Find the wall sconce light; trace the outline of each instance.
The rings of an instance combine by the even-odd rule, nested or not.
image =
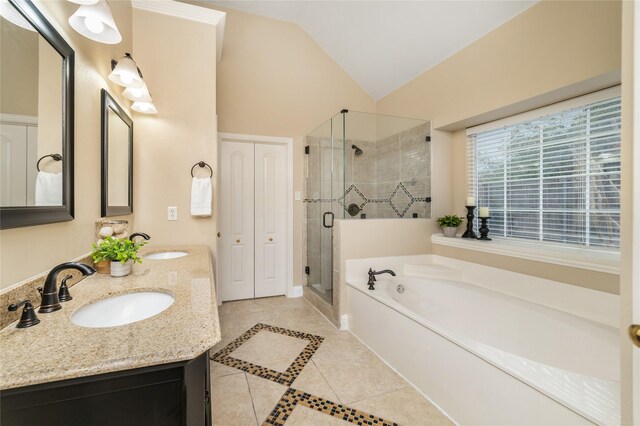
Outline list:
[[[135,62],[129,53],[125,53],[125,56],[118,61],[112,61],[112,71],[108,77],[111,81],[119,85],[129,88],[141,88],[145,86],[138,68]]]
[[[122,36],[118,30],[112,15],[110,7],[105,0],[76,0],[71,2],[73,2],[81,5],[68,21],[72,28],[82,35],[90,39],[101,43],[110,44],[117,44],[122,40]]]
[[[151,114],[156,114],[157,110],[153,102],[141,102],[137,101],[133,103],[131,107],[134,111],[142,113]]]
[[[152,99],[146,84],[143,80],[143,86],[139,88],[127,87],[123,92],[123,96],[132,101],[137,102],[152,102]]]
[[[18,10],[6,0],[0,0],[0,16],[12,23],[24,29],[34,32],[36,32],[36,30]]]

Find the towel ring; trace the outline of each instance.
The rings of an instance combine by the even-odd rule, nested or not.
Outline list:
[[[202,168],[206,167],[205,166],[209,168],[210,172],[210,178],[214,177],[213,176],[213,171],[210,165],[203,161],[200,161],[192,166],[191,171],[191,176],[194,177],[194,176],[193,172],[196,166],[198,166]]]
[[[48,157],[50,157],[55,161],[62,161],[63,159],[63,157],[59,154],[50,154],[48,155],[42,156],[37,162],[36,166],[37,170],[37,171],[41,171],[39,167],[40,162],[44,159]]]

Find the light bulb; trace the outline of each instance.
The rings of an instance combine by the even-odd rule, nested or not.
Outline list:
[[[91,32],[95,34],[99,34],[103,32],[104,30],[104,25],[102,21],[98,18],[94,16],[89,16],[85,18],[85,25]]]
[[[143,94],[144,93],[143,88],[133,88],[135,89],[131,89],[131,95],[136,98],[140,98]]]
[[[121,82],[127,85],[133,82],[133,76],[127,73],[124,73],[120,75]]]

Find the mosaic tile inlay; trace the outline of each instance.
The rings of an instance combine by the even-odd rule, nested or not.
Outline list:
[[[284,426],[287,420],[291,415],[296,406],[300,405],[347,422],[359,425],[368,425],[397,426],[397,423],[369,414],[365,412],[342,405],[289,387],[262,425],[275,425]]]
[[[290,386],[295,380],[305,366],[314,354],[324,339],[323,337],[311,334],[290,330],[261,323],[258,323],[228,345],[215,354],[211,359],[222,364],[283,385]],[[295,359],[285,372],[278,371],[262,366],[251,363],[231,356],[232,352],[246,342],[261,330],[269,331],[287,336],[310,341],[305,348]]]
[[[391,194],[385,198],[367,198],[355,184],[351,184],[341,196],[337,198],[304,198],[303,203],[332,203],[336,202],[348,212],[348,204],[355,203],[362,210],[368,204],[389,204],[396,216],[403,219],[413,204],[418,203],[431,203],[431,197],[415,197],[401,181],[394,188]]]

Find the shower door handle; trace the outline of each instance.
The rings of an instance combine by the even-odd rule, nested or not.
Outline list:
[[[332,228],[333,226],[334,220],[334,216],[333,212],[325,212],[323,215],[323,226],[326,228]],[[326,221],[327,216],[329,216],[331,217],[331,221],[329,225],[327,225],[327,219]]]

